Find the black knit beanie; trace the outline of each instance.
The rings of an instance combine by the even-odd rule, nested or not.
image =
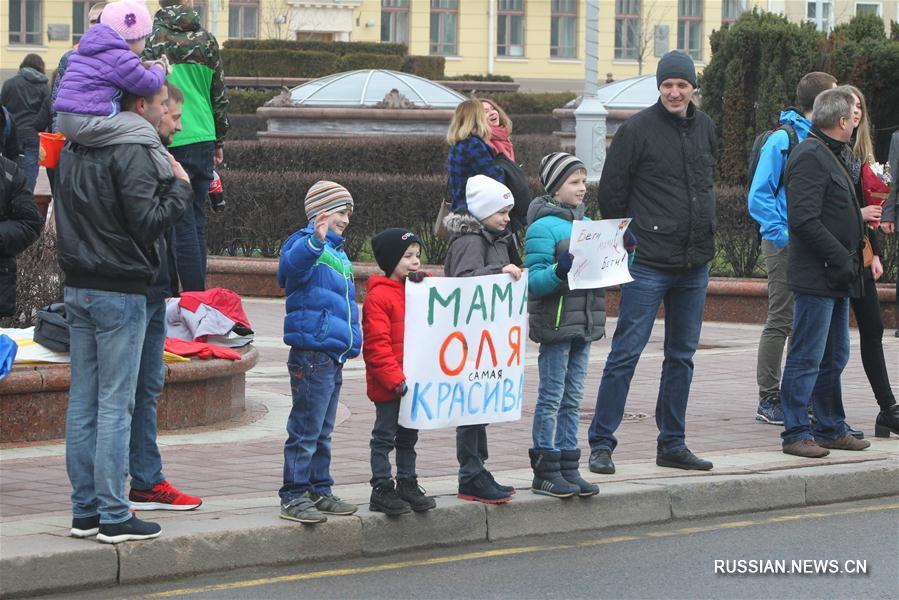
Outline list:
[[[698,88],[696,73],[694,63],[692,58],[684,52],[674,50],[665,54],[660,60],[657,66],[657,88],[660,87],[665,80],[674,78],[683,79],[689,82],[694,88]]]
[[[392,274],[401,259],[409,246],[414,243],[421,243],[414,233],[408,230],[400,228],[388,228],[375,235],[371,241],[372,250],[378,265],[388,277]]]

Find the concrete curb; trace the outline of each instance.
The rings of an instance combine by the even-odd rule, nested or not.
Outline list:
[[[91,587],[104,587],[249,567],[293,564],[330,558],[346,558],[558,532],[584,531],[765,510],[770,510],[899,495],[899,463],[890,459],[861,463],[824,465],[739,474],[705,475],[647,479],[602,484],[600,496],[559,501],[522,490],[506,505],[485,505],[460,501],[450,496],[439,497],[436,510],[393,518],[362,509],[352,517],[331,517],[326,524],[306,526],[281,521],[273,508],[248,509],[228,519],[173,520],[158,540],[109,546],[55,535],[42,535],[3,549],[0,565],[1,596],[5,598]]]

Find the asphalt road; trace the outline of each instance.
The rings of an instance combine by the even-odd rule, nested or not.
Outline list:
[[[57,598],[189,598],[193,599],[346,598],[542,598],[888,598],[899,598],[899,498],[887,498],[853,503],[671,523],[598,532],[524,538],[512,541],[278,568],[249,569],[162,583],[65,594]]]

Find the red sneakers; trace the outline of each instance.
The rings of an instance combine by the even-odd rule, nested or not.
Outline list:
[[[184,494],[174,487],[168,481],[164,481],[147,491],[138,490],[131,488],[129,496],[129,500],[133,509],[142,510],[192,510],[203,504],[200,498]]]

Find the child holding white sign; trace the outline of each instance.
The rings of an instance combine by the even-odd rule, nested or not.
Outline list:
[[[556,152],[542,158],[539,175],[548,194],[532,200],[528,212],[528,227],[525,239],[526,265],[529,270],[528,293],[529,337],[540,344],[538,362],[539,378],[538,397],[533,422],[533,446],[529,453],[534,476],[532,487],[534,493],[556,497],[591,496],[599,493],[599,487],[582,479],[578,470],[581,451],[577,448],[579,417],[591,344],[604,336],[605,312],[604,291],[600,289],[569,290],[567,278],[573,260],[569,248],[573,221],[585,219],[586,167],[579,159],[571,154]]]
[[[305,196],[304,207],[309,225],[290,236],[282,246],[277,280],[287,294],[283,341],[291,347],[288,360],[292,399],[292,405],[287,424],[288,437],[284,447],[283,485],[279,491],[281,505],[280,518],[304,523],[319,523],[327,520],[326,514],[351,515],[358,508],[332,494],[333,480],[330,475],[331,441],[342,382],[342,370],[345,360],[359,356],[362,338],[355,293],[352,265],[343,249],[345,231],[353,211],[354,201],[348,190],[339,184],[323,180],[313,184]]]
[[[514,200],[512,193],[505,185],[484,175],[475,175],[467,180],[466,189],[467,212],[452,213],[443,221],[450,234],[450,243],[444,265],[445,275],[449,277],[471,277],[507,273],[517,281],[521,276],[521,269],[511,262],[509,250],[513,242],[508,227]],[[486,430],[486,423],[456,427],[457,458],[460,464],[458,497],[461,499],[493,504],[508,502],[515,488],[498,484],[484,465],[488,457]]]
[[[370,444],[372,477],[370,482],[373,488],[370,499],[370,511],[393,515],[425,511],[435,508],[436,501],[427,496],[417,482],[415,445],[418,438],[418,430],[401,427],[398,422],[401,398],[408,392],[403,368],[403,355],[405,320],[405,281],[420,282],[425,275],[420,269],[421,245],[414,232],[398,228],[388,228],[371,239],[373,255],[386,276],[372,275],[368,280],[368,292],[364,301],[362,322],[364,339],[363,354],[366,366],[367,395],[376,405],[376,417]],[[396,486],[391,477],[391,467],[388,456],[395,449],[396,467]]]

